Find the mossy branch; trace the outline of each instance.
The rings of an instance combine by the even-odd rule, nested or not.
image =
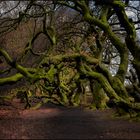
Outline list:
[[[0,85],[8,84],[16,82],[20,80],[24,77],[22,74],[19,73],[15,74],[15,75],[4,78],[0,78]]]
[[[120,62],[119,68],[117,73],[117,77],[123,82],[124,82],[125,75],[127,71],[128,63],[128,51],[126,45],[123,43],[122,42],[115,34],[112,30],[108,23],[106,21],[106,17],[105,19],[103,14],[102,20],[98,19],[93,15],[91,15],[90,10],[90,9],[84,2],[80,2],[79,4],[78,2],[78,6],[82,9],[82,13],[85,20],[86,21],[90,24],[92,25],[92,24],[97,26],[103,30],[109,38],[114,46],[115,46],[118,51],[119,51],[121,59],[121,64]],[[116,6],[116,4],[121,6],[122,9],[122,3],[118,2],[120,3],[114,3]],[[106,7],[105,10],[107,10]]]
[[[62,62],[77,62],[75,61],[79,58],[82,58],[82,60],[89,64],[94,65],[95,63],[95,65],[99,63],[99,60],[95,58],[82,54],[76,53],[72,53],[74,54],[61,55],[57,55],[52,57],[52,56],[45,58],[41,63],[42,66],[44,64],[50,62],[54,64],[58,64]]]
[[[81,72],[87,76],[96,80],[99,82],[109,98],[113,101],[116,107],[119,107],[127,110],[131,110],[132,109],[136,111],[140,111],[140,104],[138,103],[130,103],[132,102],[128,99],[130,98],[123,99],[122,97],[118,96],[114,89],[112,87],[109,83],[107,79],[100,73],[92,71],[87,65],[86,68],[83,66],[81,66]]]

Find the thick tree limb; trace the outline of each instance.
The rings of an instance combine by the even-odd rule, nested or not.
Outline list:
[[[9,84],[14,83],[20,80],[24,77],[22,74],[19,73],[15,74],[15,75],[4,78],[0,78],[0,85]]]

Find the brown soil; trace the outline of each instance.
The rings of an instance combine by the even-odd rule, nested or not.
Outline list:
[[[115,119],[111,117],[113,110],[97,111],[85,110],[81,108],[73,108],[71,107],[67,108],[50,104],[47,104],[37,110],[23,110],[23,104],[20,104],[16,99],[12,104],[5,106],[0,106],[0,139],[140,139],[140,122],[131,122],[127,120],[121,119]]]

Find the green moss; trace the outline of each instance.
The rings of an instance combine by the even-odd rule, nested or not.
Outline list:
[[[102,88],[100,84],[96,81],[92,84],[94,85],[92,95],[93,93],[93,101],[92,105],[99,109],[102,109],[107,108],[107,104],[106,104],[109,99]]]
[[[68,104],[69,101],[68,100],[67,96],[65,92],[61,91],[60,95],[61,93],[61,100],[63,103],[64,104]]]
[[[57,71],[56,70],[54,67],[54,65],[51,65],[50,69],[49,70],[46,75],[46,76],[51,83],[54,81],[54,77]]]
[[[13,97],[12,95],[9,95],[5,96],[0,96],[0,102],[6,101],[10,101],[14,98]]]
[[[74,95],[73,93],[72,99],[72,103],[75,105],[79,105],[80,103],[80,93],[75,93]]]
[[[50,99],[46,98],[44,99],[35,105],[29,108],[32,110],[35,110],[40,108],[43,104],[45,104],[50,101]]]
[[[119,78],[115,77],[114,77],[112,82],[112,86],[113,88],[119,96],[125,99],[129,98],[128,97],[127,91],[126,90],[123,84],[120,80]]]
[[[92,110],[97,110],[96,105],[95,104],[91,104],[88,108]]]
[[[0,85],[2,85],[10,83],[16,82],[23,78],[23,75],[19,73],[15,74],[15,75],[4,78],[0,78]]]
[[[54,36],[53,35],[52,40],[52,41],[55,46],[56,42],[56,37]]]
[[[121,118],[126,119],[130,118],[130,114],[122,109],[121,108],[117,109],[118,110],[114,113],[113,117],[116,118]]]

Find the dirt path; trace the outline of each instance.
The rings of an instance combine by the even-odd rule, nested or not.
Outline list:
[[[113,119],[110,118],[111,112],[110,110],[102,111],[95,111],[83,110],[79,108],[66,108],[58,106],[48,105],[47,108],[43,108],[38,110],[18,110],[20,109],[12,110],[5,110],[1,109],[0,112],[0,139],[140,139],[140,122],[130,122],[125,120]]]

